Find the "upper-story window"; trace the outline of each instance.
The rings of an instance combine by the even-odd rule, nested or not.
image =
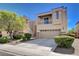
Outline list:
[[[49,18],[44,18],[44,24],[49,24]]]
[[[56,11],[56,19],[59,19],[59,11]]]

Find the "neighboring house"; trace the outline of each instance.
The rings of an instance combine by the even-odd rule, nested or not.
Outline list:
[[[37,37],[35,38],[52,38],[57,35],[62,34],[67,32],[67,8],[65,7],[58,7],[60,8],[56,8],[48,12],[38,14],[38,17],[34,24],[36,24],[34,26],[36,27],[32,27],[36,29],[32,30],[36,33],[33,34]],[[34,31],[34,30],[35,30],[36,31]]]
[[[79,38],[79,20],[76,24],[76,31],[75,29],[76,33],[76,37]]]
[[[29,21],[29,26],[31,31],[32,37],[36,37],[36,25],[35,21]]]

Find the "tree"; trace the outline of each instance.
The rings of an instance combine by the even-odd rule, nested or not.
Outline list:
[[[75,37],[75,29],[73,27],[72,29],[68,31],[67,35],[74,37]]]
[[[11,12],[7,11],[0,11],[0,29],[3,30],[7,31],[7,32],[12,39],[12,35],[14,31],[18,31],[23,30],[26,24],[26,19],[20,16],[17,16],[16,13]]]
[[[73,27],[72,29],[68,31],[68,32],[72,34],[75,33],[75,29]]]

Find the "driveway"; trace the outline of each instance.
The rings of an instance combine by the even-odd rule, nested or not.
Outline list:
[[[51,48],[53,51],[56,47],[56,45],[53,39],[35,39],[37,40],[33,40],[21,43],[16,45],[6,44],[0,44],[0,50],[2,50],[8,52],[8,54],[19,56],[59,56],[60,55],[61,56],[65,54],[61,54],[57,53],[51,51]]]
[[[29,41],[16,45],[16,46],[20,46],[21,47],[33,49],[42,50],[46,50],[50,51],[52,49],[53,51],[56,47],[56,42],[55,44],[54,39],[37,39]]]

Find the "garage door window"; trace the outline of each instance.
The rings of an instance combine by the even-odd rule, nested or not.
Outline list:
[[[53,30],[55,29],[51,30],[53,29],[51,29],[49,30],[40,30],[40,32],[51,31],[61,31],[58,29]]]

